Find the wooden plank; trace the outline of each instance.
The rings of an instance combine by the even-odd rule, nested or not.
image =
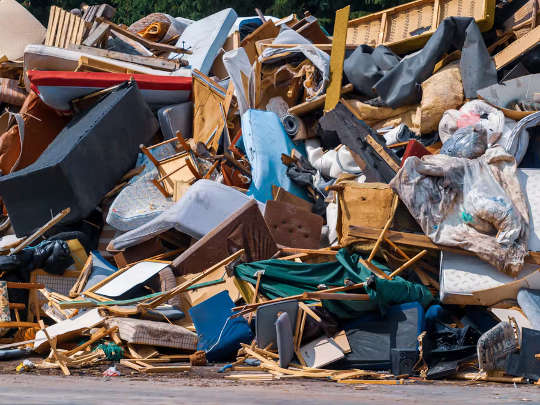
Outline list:
[[[94,47],[95,46],[101,41],[102,37],[109,33],[110,28],[109,25],[108,25],[104,23],[100,23],[88,36],[83,42],[83,45],[90,47]]]
[[[131,74],[135,73],[144,74],[144,72],[128,68],[118,65],[109,63],[105,61],[98,60],[90,56],[85,56],[80,56],[77,71],[97,72],[120,73],[124,73]]]
[[[75,15],[70,13],[71,15],[70,14],[69,24],[67,29],[65,42],[64,44],[64,48],[68,48],[67,47],[71,42],[71,38],[73,34],[73,30],[75,29],[77,23],[76,16]]]
[[[0,328],[39,328],[39,324],[37,323],[32,322],[14,321],[8,321],[4,322],[0,322]]]
[[[435,0],[433,11],[432,21],[431,28],[430,30],[434,32],[438,26],[440,21],[440,16],[441,12],[440,7],[440,0]]]
[[[324,106],[326,98],[326,94],[317,97],[309,101],[304,102],[292,107],[288,109],[289,114],[300,116],[304,115],[308,113],[316,110]],[[349,93],[354,90],[354,86],[349,83],[341,88],[341,95]]]
[[[15,254],[19,252],[23,249],[28,246],[38,238],[59,222],[66,216],[70,213],[70,208],[66,208],[59,213],[44,225],[36,231],[30,236],[22,243],[15,248],[11,250],[9,255]]]
[[[189,371],[191,370],[191,366],[154,366],[148,365],[147,367],[142,370],[141,371],[148,374],[159,373],[182,372]]]
[[[339,101],[341,94],[344,59],[345,57],[345,46],[347,34],[347,27],[350,10],[350,6],[345,7],[336,11],[336,14],[332,44],[332,49],[330,61],[330,82],[327,88],[324,110],[326,112],[333,110]]]
[[[540,25],[515,41],[498,53],[493,57],[495,64],[497,70],[503,68],[534,47],[540,42]]]
[[[380,25],[379,34],[377,45],[379,45],[383,43],[386,37],[387,23],[388,16],[387,12],[383,12],[381,15],[381,21]]]
[[[307,299],[332,300],[344,300],[349,301],[347,300],[364,301],[369,301],[370,298],[368,294],[341,293],[335,293],[313,292],[304,292],[302,298]]]
[[[426,254],[429,252],[426,250],[422,250],[422,251],[406,262],[393,272],[389,276],[391,279],[398,275],[403,271],[414,264],[415,263],[419,260]]]
[[[474,256],[476,255],[472,252],[457,248],[434,244],[426,235],[420,234],[415,234],[403,232],[388,230],[385,236],[386,238],[394,243],[423,249],[438,250],[442,250],[466,255]],[[380,229],[360,226],[351,226],[349,231],[350,235],[356,237],[364,239],[376,240],[380,233]],[[540,252],[529,251],[528,255],[525,258],[525,263],[536,264],[540,264]]]
[[[63,22],[60,33],[60,40],[59,47],[64,48],[66,45],[66,39],[69,22],[74,14],[72,14],[66,11],[64,11],[65,13],[64,21]]]
[[[221,132],[217,132],[223,129],[223,121],[220,112],[220,104],[225,104],[228,90],[216,84],[207,76],[196,70],[193,76],[193,85],[192,96],[194,100],[193,125],[193,138],[196,143],[201,142],[208,145],[214,153],[218,150],[214,147],[218,144]],[[210,140],[213,134],[214,139]],[[212,142],[217,138],[217,142]]]
[[[71,44],[67,49],[74,50],[93,55],[103,57],[150,67],[161,70],[168,71],[172,71],[177,70],[180,66],[177,60],[170,60],[162,58],[135,55],[103,49],[83,45]]]
[[[41,289],[45,288],[44,284],[40,283],[28,282],[25,283],[21,282],[7,282],[6,285],[8,289]]]
[[[85,33],[86,27],[86,22],[82,19],[79,20],[79,25],[78,27],[76,40],[73,42],[76,44],[80,44],[82,41],[83,37]]]
[[[50,10],[48,23],[47,28],[45,43],[45,45],[50,46],[51,44],[51,38],[53,34],[53,32],[52,27],[53,27],[56,14],[56,8],[55,6],[51,6]]]
[[[60,46],[61,38],[61,28],[62,28],[65,17],[65,12],[63,9],[59,9],[58,13],[59,13],[57,24],[54,28],[55,32],[55,39],[54,44],[55,48]]]

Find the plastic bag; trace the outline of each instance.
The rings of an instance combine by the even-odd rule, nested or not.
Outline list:
[[[498,146],[489,149],[479,159],[468,159],[452,157],[442,154],[425,156],[421,159],[410,156],[390,184],[420,225],[425,233],[436,244],[461,248],[472,252],[498,269],[515,277],[522,268],[527,250],[529,227],[528,209],[516,175],[515,159]]]
[[[439,123],[439,135],[442,142],[445,143],[458,129],[470,126],[480,127],[484,128],[487,134],[487,140],[488,146],[494,145],[503,133],[505,129],[505,118],[503,112],[480,100],[473,100],[463,105],[459,111],[453,110],[449,110],[444,113],[442,118]]]
[[[455,157],[473,159],[483,155],[487,148],[487,131],[480,125],[476,124],[476,127],[470,126],[458,129],[443,145],[439,153]]]

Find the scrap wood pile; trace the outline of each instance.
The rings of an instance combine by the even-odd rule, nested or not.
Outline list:
[[[188,371],[193,367],[220,362],[227,379],[260,381],[309,377],[348,383],[396,384],[424,379],[464,379],[505,382],[537,382],[540,378],[540,170],[540,62],[539,0],[485,1],[472,2],[418,0],[351,21],[349,7],[337,10],[332,36],[313,15],[240,17],[230,8],[196,21],[160,13],[150,14],[128,26],[115,23],[115,9],[105,3],[69,11],[52,6],[47,29],[14,0],[1,0],[0,11],[0,99],[6,110],[0,117],[0,193],[3,212],[0,245],[0,354],[3,359],[25,358],[33,352],[47,357],[38,364],[24,361],[18,369],[55,368],[65,373],[117,364],[122,372],[158,373]],[[25,30],[11,30],[14,21]]]

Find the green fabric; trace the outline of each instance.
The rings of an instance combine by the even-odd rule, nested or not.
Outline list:
[[[373,274],[359,262],[360,255],[355,253],[349,254],[346,249],[341,249],[336,255],[336,261],[323,263],[312,264],[273,259],[239,265],[235,266],[235,275],[241,279],[255,285],[258,271],[264,271],[259,288],[262,294],[271,299],[301,294],[306,291],[318,291],[317,286],[323,284],[328,288],[344,286],[346,279],[358,284],[365,281]],[[433,297],[428,289],[422,285],[410,282],[400,277],[396,277],[392,280],[387,280],[376,277],[375,288],[366,288],[347,292],[366,293],[370,296],[370,301],[323,301],[323,305],[336,316],[342,319],[351,319],[357,317],[360,313],[374,310],[378,308],[384,314],[388,306],[408,302],[419,301],[425,308],[433,301]],[[378,268],[389,274],[390,270],[382,264],[372,261]]]

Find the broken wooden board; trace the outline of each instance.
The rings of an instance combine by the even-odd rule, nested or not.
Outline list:
[[[118,65],[110,63],[94,58],[90,56],[80,56],[77,68],[74,70],[77,72],[99,72],[114,73],[137,74],[145,74],[145,72],[137,70],[132,69]]]
[[[68,45],[68,50],[73,50],[88,54],[132,63],[149,67],[160,70],[169,71],[174,71],[181,67],[181,65],[178,60],[171,60],[160,58],[129,54],[120,52],[96,48],[89,46],[73,44]]]
[[[108,36],[110,31],[110,27],[104,23],[100,23],[97,27],[90,32],[87,38],[83,41],[83,45],[87,46],[92,47],[96,46],[102,43]]]
[[[324,111],[327,112],[335,108],[341,96],[341,92],[343,72],[343,67],[345,56],[345,44],[347,36],[347,27],[350,10],[350,6],[337,10],[334,27],[334,31],[332,45],[332,49],[330,61],[330,82],[327,88]]]
[[[497,70],[503,68],[534,47],[540,42],[540,25],[515,41],[498,53],[493,57],[495,64]]]
[[[242,40],[241,45],[245,50],[251,65],[253,64],[258,57],[258,53],[256,47],[256,41],[272,38],[274,38],[279,34],[280,28],[275,25],[273,21],[268,20],[254,31],[248,35]]]
[[[196,70],[193,70],[193,82],[192,99],[194,100],[193,129],[194,139],[195,143],[201,142],[208,146],[212,144],[211,151],[215,153],[221,136],[219,132],[220,126],[223,130],[223,120],[220,113],[220,104],[225,105],[227,90],[216,83],[207,76]]]
[[[472,252],[457,248],[434,244],[426,235],[388,230],[385,235],[385,238],[396,244],[400,244],[421,249],[442,250],[472,256],[476,255]],[[377,240],[380,234],[381,230],[379,229],[361,226],[356,226],[352,225],[350,228],[350,236],[362,239]],[[525,258],[525,263],[540,264],[540,252],[529,251],[528,255]]]
[[[301,116],[318,109],[324,106],[326,102],[326,93],[313,99],[296,105],[288,109],[288,113],[294,115]],[[341,88],[341,95],[349,93],[353,91],[354,87],[353,85],[349,83]]]

